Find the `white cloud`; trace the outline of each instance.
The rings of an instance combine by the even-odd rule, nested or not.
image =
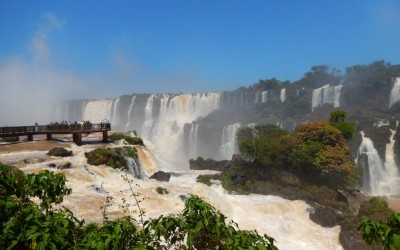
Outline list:
[[[18,56],[1,60],[0,69],[0,126],[21,125],[25,125],[34,124],[35,121],[43,123],[51,120],[50,111],[54,103],[71,98],[81,98],[90,96],[91,87],[98,80],[93,77],[83,77],[70,70],[64,70],[54,69],[51,60],[51,51],[48,45],[48,38],[54,30],[61,30],[65,22],[58,19],[51,13],[47,13],[43,15],[43,22],[37,28],[29,44],[32,60],[28,60]]]
[[[33,37],[29,46],[31,50],[33,58],[33,62],[38,65],[46,65],[48,66],[51,62],[51,57],[50,50],[47,43],[48,38],[49,34],[55,30],[61,30],[66,22],[57,18],[51,13],[44,13],[42,17],[44,22],[39,25]]]

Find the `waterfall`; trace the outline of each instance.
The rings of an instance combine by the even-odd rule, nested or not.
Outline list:
[[[392,195],[396,195],[400,194],[400,179],[398,169],[395,162],[395,151],[394,146],[395,142],[394,137],[395,136],[398,124],[397,120],[395,130],[390,129],[391,132],[390,141],[386,146],[386,150],[385,159],[386,157],[385,166],[386,174],[387,178],[386,182],[388,193],[388,194]]]
[[[236,136],[237,130],[241,127],[241,123],[235,123],[224,127],[223,130],[222,134],[221,145],[217,153],[216,158],[216,159],[221,160],[230,160],[235,152],[235,148]]]
[[[119,124],[119,118],[117,114],[118,114],[117,111],[119,107],[121,97],[119,97],[114,101],[113,102],[113,107],[111,123],[114,124]]]
[[[198,125],[199,126],[198,124],[192,124],[189,134],[189,158],[194,159],[198,156],[197,147]]]
[[[140,163],[130,157],[125,157],[126,161],[126,166],[130,174],[131,173],[135,178],[140,179],[144,179],[146,176],[140,165]]]
[[[396,77],[394,81],[390,96],[390,101],[389,108],[391,108],[393,104],[400,100],[400,77]]]
[[[91,100],[86,103],[82,119],[91,121],[93,123],[99,123],[104,119],[110,119],[111,115],[111,110],[113,102],[113,100]]]
[[[286,98],[286,89],[284,88],[285,89],[281,89],[280,96],[280,98],[281,102],[285,102]]]
[[[128,111],[127,118],[127,122],[125,127],[125,131],[129,131],[127,130],[131,129],[131,122],[133,117],[132,110],[135,104],[136,96],[137,95],[133,95],[131,101]]]
[[[147,101],[145,108],[145,114],[144,121],[142,129],[142,136],[150,140],[151,140],[151,137],[150,132],[152,128],[153,124],[153,106],[155,95],[153,94],[151,95],[150,95]]]
[[[362,165],[364,174],[363,186],[362,188],[363,192],[373,195],[396,195],[400,194],[400,180],[398,170],[394,158],[394,140],[395,130],[391,130],[390,142],[386,146],[386,162],[383,163],[378,154],[371,140],[365,136],[363,131],[361,132],[362,142],[359,148],[357,160],[358,164]]]
[[[264,91],[261,93],[262,97],[262,101],[261,99],[262,103],[266,103],[267,101],[267,97],[268,91]]]
[[[152,124],[149,128],[148,133],[142,133],[144,137],[153,143],[160,155],[160,158],[168,159],[171,163],[171,168],[175,169],[179,168],[183,169],[184,163],[186,167],[189,156],[184,154],[183,144],[184,140],[184,125],[192,123],[201,117],[205,117],[214,110],[218,109],[220,106],[220,93],[207,93],[203,94],[193,94],[171,95],[163,95],[160,99],[159,114],[156,120],[157,122],[150,121],[150,116],[146,112],[145,124]],[[193,128],[193,133],[195,133],[195,128]],[[191,149],[195,150],[196,146]]]
[[[341,90],[343,86],[344,85],[339,85],[331,87],[330,86],[329,84],[325,85],[320,88],[316,89],[313,90],[312,99],[312,111],[316,108],[325,104],[332,104],[334,108],[336,108],[340,106],[340,100]]]

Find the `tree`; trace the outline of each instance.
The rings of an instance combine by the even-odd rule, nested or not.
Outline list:
[[[355,130],[355,125],[352,123],[351,123],[345,121],[346,117],[346,112],[342,110],[336,110],[330,113],[330,115],[329,122],[330,120],[331,124],[341,131],[342,134],[345,139],[349,140],[353,137]]]
[[[260,163],[264,165],[278,165],[280,158],[284,157],[281,150],[283,149],[282,144],[280,137],[288,133],[287,132],[275,125],[266,124],[264,125],[258,125],[251,127],[247,127],[243,128],[238,131],[237,140],[238,140],[239,150],[243,158],[248,160],[254,163]]]

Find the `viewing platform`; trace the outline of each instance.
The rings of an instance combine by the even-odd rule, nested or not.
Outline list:
[[[46,125],[28,126],[6,127],[0,127],[0,137],[26,136],[27,136],[28,141],[33,141],[33,135],[38,135],[47,134],[47,140],[52,140],[52,134],[73,134],[73,142],[79,146],[82,145],[82,132],[87,134],[95,132],[102,132],[103,136],[102,142],[108,142],[108,133],[111,129],[111,124],[107,123],[97,124],[86,123],[84,124],[56,124]]]

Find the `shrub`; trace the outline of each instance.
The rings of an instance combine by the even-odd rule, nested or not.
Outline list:
[[[11,137],[6,137],[0,138],[0,142],[17,142],[19,141],[19,137],[17,136],[9,136]]]
[[[273,238],[267,235],[260,236],[254,231],[240,230],[234,221],[226,223],[226,217],[220,212],[197,196],[192,195],[186,199],[184,211],[177,215],[162,216],[143,222],[143,230],[138,230],[135,220],[128,216],[112,221],[106,219],[102,225],[91,223],[86,225],[75,217],[71,211],[62,209],[51,209],[53,204],[59,204],[65,196],[70,194],[71,190],[65,187],[65,176],[47,171],[41,171],[37,174],[23,175],[12,167],[0,163],[0,228],[0,246],[5,249],[195,249],[258,249],[277,250]],[[39,198],[39,205],[34,204],[30,199],[35,197]]]
[[[127,161],[125,157],[129,157],[133,159],[138,159],[137,153],[135,148],[129,147],[123,147],[119,148],[98,148],[92,151],[84,153],[88,163],[89,164],[98,166],[104,164],[111,167],[121,169],[126,169]]]
[[[208,185],[206,186],[211,186],[211,184],[212,184],[210,180],[211,180],[211,177],[212,179],[214,175],[208,174],[206,175],[199,175],[197,178],[197,182],[199,182]]]
[[[157,187],[156,190],[157,193],[163,195],[164,194],[168,194],[169,193],[168,190],[162,187]]]
[[[72,151],[69,151],[64,148],[57,147],[52,149],[46,153],[51,156],[56,156],[67,157],[72,156]]]
[[[134,137],[127,135],[125,135],[121,133],[114,133],[109,136],[110,141],[113,142],[120,140],[124,140],[130,145],[139,145],[144,146],[143,140],[139,137]]]

